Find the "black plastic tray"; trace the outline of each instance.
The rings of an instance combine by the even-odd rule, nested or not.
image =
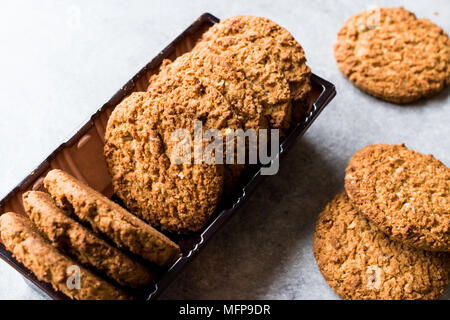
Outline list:
[[[27,190],[34,188],[39,177],[43,176],[52,167],[52,162],[64,149],[76,144],[90,130],[94,127],[99,117],[105,117],[106,110],[111,111],[122,99],[133,91],[142,90],[137,83],[142,81],[143,76],[148,78],[149,72],[156,72],[163,59],[168,58],[172,59],[191,48],[200,34],[220,20],[209,13],[205,13],[190,26],[143,68],[125,85],[76,132],[69,140],[62,144],[40,165],[7,195],[0,203],[0,212],[4,213],[6,209],[13,209],[18,208],[17,199]],[[247,175],[236,192],[223,200],[205,227],[200,231],[194,234],[183,236],[169,236],[180,245],[184,255],[169,268],[164,270],[157,270],[156,284],[139,294],[138,297],[150,300],[156,299],[176,277],[185,266],[192,261],[195,257],[206,245],[208,241],[247,200],[265,176],[260,174],[260,168],[254,168],[251,174]],[[291,129],[287,136],[280,146],[280,167],[282,159],[305,132],[336,94],[334,85],[312,73],[311,80],[313,88],[310,99],[310,112],[302,122],[297,123],[295,127]],[[64,295],[56,291],[48,284],[40,281],[21,264],[14,259],[0,242],[0,257],[24,276],[27,283],[52,299],[69,299]],[[100,190],[105,194],[105,190]],[[188,38],[192,39],[186,42]]]

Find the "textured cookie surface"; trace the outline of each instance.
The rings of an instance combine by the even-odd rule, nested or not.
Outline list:
[[[204,163],[193,164],[195,151],[184,160],[181,154],[180,159],[173,158],[173,153],[178,154],[177,143],[185,138],[190,151],[194,128],[194,120],[203,120],[204,127],[218,127],[230,117],[231,113],[225,100],[218,92],[214,91],[216,103],[212,103],[211,96],[200,83],[189,87],[180,86],[170,92],[172,94],[150,96],[146,93],[134,93],[117,106],[109,119],[105,139],[105,156],[112,179],[114,190],[130,210],[153,225],[167,231],[181,233],[198,230],[205,224],[216,207],[221,197],[223,185],[223,166]],[[172,134],[179,129],[186,130],[187,136],[173,141]],[[183,160],[181,164],[177,164],[177,160]]]
[[[408,103],[437,93],[450,83],[450,41],[447,34],[440,28],[427,19],[417,19],[414,14],[402,8],[380,8],[371,10],[367,10],[350,18],[344,25],[338,34],[334,50],[337,63],[339,68],[345,76],[359,88],[376,97],[395,103]]]
[[[44,180],[44,185],[58,206],[66,210],[71,210],[81,221],[89,224],[93,230],[112,240],[116,245],[159,265],[169,265],[179,257],[180,253],[179,247],[168,238],[117,204],[111,201],[98,192],[61,170],[55,169],[49,172]]]
[[[271,51],[277,58],[286,78],[289,82],[291,95],[292,99],[297,101],[304,102],[311,88],[310,81],[310,70],[306,63],[305,55],[302,47],[287,30],[267,18],[253,16],[237,15],[221,21],[213,26],[207,31],[203,35],[200,41],[209,41],[219,37],[239,35]]]
[[[392,238],[406,243],[411,246],[428,250],[443,251],[450,251],[450,170],[441,162],[430,155],[424,155],[406,148],[403,144],[397,145],[376,144],[367,146],[358,151],[350,160],[346,170],[345,183],[345,188],[349,197],[354,203],[358,210],[364,214],[384,232]]]
[[[64,252],[65,251],[82,263],[92,267],[102,272],[122,285],[136,288],[152,284],[153,277],[151,273],[142,265],[134,261],[123,253],[110,245],[76,221],[69,217],[60,209],[56,205],[48,194],[36,191],[31,191],[23,194],[23,203],[26,211],[30,219],[41,232],[59,249]]]
[[[0,229],[2,241],[8,251],[12,253],[15,258],[27,268],[32,271],[39,280],[47,282],[51,284],[55,290],[62,292],[73,299],[84,300],[105,300],[128,299],[127,295],[107,282],[94,275],[94,274],[79,265],[80,277],[80,288],[69,289],[67,281],[73,274],[71,267],[78,266],[77,262],[62,254],[37,232],[30,220],[15,213],[10,212],[0,216]]]
[[[232,128],[236,127],[248,129],[267,128],[268,124],[264,116],[259,96],[254,92],[252,84],[241,70],[239,70],[229,57],[219,55],[211,51],[201,50],[195,50],[179,57],[171,63],[167,60],[164,61],[159,73],[152,76],[149,82],[148,92],[172,96],[181,95],[185,97],[201,97],[205,100],[205,104],[200,106],[202,112],[207,112],[209,107],[206,103],[215,104],[217,109],[215,113],[208,116],[208,121],[204,124],[209,128],[221,129],[225,127]],[[228,105],[215,98],[215,90],[223,96]],[[183,87],[183,90],[172,92],[176,88]],[[225,112],[222,116],[219,112]]]
[[[317,219],[313,240],[314,254],[319,267],[328,284],[336,291],[341,298],[357,300],[437,299],[442,294],[449,282],[450,257],[448,253],[435,253],[409,247],[401,243],[390,239],[353,207],[344,191],[335,197],[324,209]]]
[[[268,128],[268,120],[265,115],[260,97],[254,89],[251,81],[247,79],[245,74],[236,66],[228,56],[219,55],[209,50],[195,50],[179,57],[173,62],[165,61],[158,74],[154,75],[150,80],[148,91],[152,96],[156,93],[165,97],[166,108],[173,108],[166,105],[172,104],[181,98],[182,100],[191,99],[196,100],[202,97],[203,102],[196,106],[197,111],[201,111],[205,129],[217,129],[221,131],[223,137],[227,136],[228,129],[253,129]],[[244,169],[244,165],[229,165],[224,166],[224,190],[226,194],[232,191],[239,178],[241,173]],[[179,115],[179,117],[186,116],[190,121],[199,120],[198,115]],[[224,98],[219,100],[218,94]]]
[[[253,91],[261,102],[264,115],[272,128],[283,130],[288,129],[291,123],[292,109],[289,85],[282,71],[279,60],[274,57],[271,50],[256,43],[250,41],[239,35],[216,38],[210,41],[199,42],[193,50],[197,51],[212,52],[221,56],[227,57],[236,67],[250,82]],[[267,40],[274,41],[274,39],[270,38]]]

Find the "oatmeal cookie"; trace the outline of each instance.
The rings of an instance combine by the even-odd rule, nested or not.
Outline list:
[[[317,219],[313,241],[314,254],[320,270],[329,285],[342,299],[361,300],[385,300],[438,299],[445,289],[449,282],[450,255],[446,253],[435,253],[409,247],[404,244],[390,239],[365,217],[355,209],[346,194],[342,192],[336,196],[324,209]]]
[[[283,132],[289,128],[291,123],[292,109],[289,85],[282,71],[278,61],[274,56],[271,51],[238,35],[232,36],[216,38],[210,41],[199,42],[193,50],[196,51],[211,52],[225,57],[231,61],[242,74],[250,81],[253,91],[257,96],[261,102],[264,114],[270,124],[271,128],[279,129]]]
[[[354,203],[355,207],[370,219],[373,223],[394,240],[400,241],[417,248],[436,251],[450,251],[450,169],[431,155],[424,155],[412,150],[407,149],[404,144],[394,145],[376,144],[367,146],[358,151],[350,160],[346,170],[345,183],[345,188],[349,197]]]
[[[164,235],[130,213],[119,205],[113,202],[101,194],[75,178],[63,171],[58,169],[53,169],[47,174],[44,180],[44,185],[51,195],[53,199],[60,208],[72,211],[81,221],[90,225],[94,231],[99,233],[110,239],[120,248],[124,248],[135,254],[140,256],[149,261],[159,265],[169,265],[175,261],[180,255],[180,249],[177,245]]]
[[[301,46],[287,30],[267,18],[244,15],[237,15],[224,20],[214,25],[204,33],[200,41],[207,41],[226,36],[233,36],[238,35],[248,40],[256,43],[267,50],[271,51],[273,55],[277,58],[290,87],[291,97],[295,102],[293,115],[296,120],[303,112],[303,108],[306,103],[308,95],[311,89],[310,78],[310,69],[306,64],[305,54]]]
[[[198,87],[206,92],[197,92],[197,94],[205,97],[205,93],[212,93],[216,95],[213,90],[219,92],[225,99],[230,106],[222,106],[218,109],[227,113],[223,116],[215,114],[210,115],[207,124],[208,129],[236,128],[253,129],[268,128],[267,120],[264,116],[260,99],[254,91],[252,83],[247,80],[244,73],[236,67],[228,57],[219,55],[211,51],[205,50],[196,50],[184,54],[172,62],[165,60],[162,65],[158,74],[153,75],[149,81],[148,93],[153,94],[174,95],[170,92],[175,88],[184,87],[186,91],[190,87]],[[226,119],[225,123],[222,122]]]
[[[25,217],[14,213],[10,212],[0,215],[0,233],[2,241],[8,251],[12,253],[14,257],[28,269],[40,280],[51,284],[54,289],[63,293],[72,299],[83,300],[105,300],[128,299],[131,298],[112,285],[80,266],[80,288],[68,289],[67,280],[74,274],[70,267],[79,266],[77,262],[66,256],[59,251],[37,232],[30,220]]]
[[[185,160],[181,154],[179,165],[175,156],[179,150],[176,144],[185,139],[189,150],[193,141],[194,120],[201,120],[204,128],[219,128],[233,115],[225,100],[216,90],[211,90],[199,83],[195,86],[177,87],[168,94],[151,96],[147,93],[134,93],[125,99],[116,107],[109,120],[105,136],[105,157],[112,179],[115,192],[132,212],[157,227],[170,232],[185,233],[199,230],[208,220],[221,198],[224,181],[223,165],[194,162],[196,153],[195,149]],[[172,134],[181,128],[185,134],[173,142]]]
[[[61,209],[56,206],[51,197],[47,193],[36,191],[28,191],[23,196],[23,202],[26,212],[30,219],[40,231],[43,234],[59,249],[64,252],[67,252],[83,264],[90,266],[104,273],[109,277],[121,285],[134,288],[147,286],[151,284],[153,280],[153,275],[142,265],[134,261],[126,255],[103,240],[76,221],[65,214]]]
[[[417,19],[414,14],[400,7],[401,8],[379,8],[365,11],[350,18],[339,31],[334,49],[335,57],[339,68],[346,77],[359,88],[376,97],[395,103],[409,103],[424,97],[428,97],[439,92],[450,83],[450,41],[447,34],[438,26],[427,19]]]
[[[149,83],[148,92],[153,95],[173,96],[177,94],[177,98],[189,95],[195,100],[198,95],[208,98],[208,94],[212,95],[209,102],[204,100],[208,104],[201,107],[205,112],[204,117],[208,118],[204,125],[205,129],[216,129],[220,130],[224,139],[228,134],[228,129],[253,129],[257,131],[262,128],[268,128],[268,120],[264,113],[262,102],[254,90],[251,82],[247,80],[245,74],[234,65],[229,57],[219,55],[211,51],[205,50],[196,50],[182,55],[172,62],[165,60],[162,65],[159,73],[152,76]],[[245,167],[242,163],[237,165],[235,156],[235,164],[229,164],[224,166],[224,194],[231,193]],[[224,101],[215,101],[218,92],[223,96]],[[217,110],[205,111],[215,107],[210,102],[219,103]],[[190,89],[199,87],[205,92]],[[223,116],[218,112],[224,112]],[[225,151],[224,160],[226,155]]]

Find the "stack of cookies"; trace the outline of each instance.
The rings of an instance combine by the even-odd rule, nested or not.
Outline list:
[[[345,191],[337,195],[324,209],[318,218],[313,239],[314,252],[319,268],[328,283],[343,299],[438,299],[450,282],[450,169],[431,155],[424,155],[406,148],[404,144],[398,145],[377,144],[367,146],[360,150],[350,159],[345,175]]]
[[[198,231],[204,226],[224,194],[230,194],[247,166],[243,164],[226,164],[195,162],[194,156],[180,164],[172,160],[172,155],[178,150],[172,134],[178,130],[186,130],[193,138],[196,121],[201,123],[202,133],[211,129],[218,130],[225,138],[231,129],[278,129],[281,137],[286,134],[290,127],[306,114],[308,95],[311,89],[310,80],[310,70],[307,66],[303,49],[288,31],[266,18],[247,16],[235,16],[216,24],[207,31],[191,51],[179,57],[174,61],[164,61],[158,74],[151,77],[147,92],[134,92],[117,106],[109,119],[105,137],[105,156],[115,192],[133,213],[161,230],[173,233],[186,233]]]
[[[3,243],[13,256],[33,273],[40,280],[50,283],[54,289],[63,293],[73,299],[130,299],[129,295],[119,288],[141,288],[153,283],[153,275],[143,263],[137,262],[136,258],[161,266],[170,265],[180,256],[180,248],[168,238],[121,207],[80,181],[60,170],[56,169],[48,173],[44,181],[45,186],[50,194],[38,191],[30,191],[23,194],[23,204],[28,218],[13,212],[0,215],[0,234]]]
[[[122,201],[128,211],[63,171],[56,169],[49,172],[43,182],[48,192],[30,191],[23,194],[23,204],[28,218],[13,212],[2,214],[0,218],[0,233],[2,242],[15,258],[33,273],[40,280],[50,283],[54,289],[74,299],[129,299],[129,289],[145,287],[153,283],[153,275],[147,268],[147,263],[162,266],[171,266],[181,255],[179,246],[154,228],[170,233],[185,233],[198,231],[204,226],[224,194],[230,193],[248,165],[243,164],[223,164],[191,161],[180,163],[171,160],[177,145],[172,138],[179,129],[185,130],[193,140],[197,122],[201,123],[201,146],[207,146],[202,134],[209,129],[219,130],[225,138],[230,129],[278,129],[281,137],[308,112],[308,96],[311,89],[310,74],[302,48],[288,31],[268,19],[248,16],[236,16],[217,24],[207,31],[192,50],[173,61],[164,61],[158,74],[152,76],[146,92],[134,92],[117,105],[109,119],[105,135],[104,153],[115,193]]]

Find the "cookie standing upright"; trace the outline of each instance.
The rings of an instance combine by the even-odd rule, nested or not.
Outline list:
[[[392,238],[417,248],[438,251],[450,251],[450,169],[441,162],[430,155],[425,155],[415,151],[407,149],[404,144],[397,145],[378,144],[367,146],[356,152],[350,160],[345,174],[345,188],[349,197],[357,208],[385,233]]]
[[[442,90],[445,86],[450,84],[450,40],[444,30],[427,19],[417,19],[414,14],[402,8],[379,8],[371,10],[367,10],[350,18],[339,31],[334,49],[335,57],[339,68],[346,77],[359,88],[376,97],[395,103],[407,103],[415,101],[421,98],[432,96]]]
[[[237,68],[231,57],[217,54],[211,50],[195,50],[184,54],[172,62],[165,60],[162,65],[158,74],[153,75],[150,79],[147,91],[151,94],[174,96],[173,90],[181,87],[185,89],[174,92],[179,95],[187,96],[192,93],[184,92],[190,88],[200,87],[205,92],[196,92],[197,97],[202,93],[203,98],[210,96],[213,100],[216,90],[223,96],[228,105],[220,101],[210,101],[217,105],[218,112],[209,114],[205,124],[210,128],[218,129],[235,127],[249,129],[267,128],[268,124],[263,112],[260,99],[250,82],[242,71]]]
[[[272,53],[272,51],[239,35],[234,36],[219,37],[209,41],[200,42],[194,47],[193,51],[211,52],[228,58],[239,71],[249,80],[252,90],[261,102],[263,113],[271,127],[282,131],[282,133],[290,127],[292,115],[292,109],[289,85],[281,68],[279,60]],[[267,40],[274,41],[274,39],[270,38]]]
[[[357,211],[345,193],[343,192],[334,197],[332,201],[328,203],[317,219],[313,241],[314,254],[320,270],[329,285],[341,297],[345,299],[366,300],[385,300],[438,299],[448,285],[450,278],[450,254],[430,252],[409,247],[404,244],[390,239],[363,215]]]
[[[212,123],[220,122],[230,116],[228,105],[223,97],[216,91],[209,93],[199,83],[190,87],[179,86],[168,95],[158,95],[151,97],[146,93],[134,93],[121,102],[115,109],[109,120],[105,136],[105,156],[115,192],[132,212],[153,225],[166,231],[181,233],[199,230],[208,220],[221,198],[224,180],[223,166],[203,162],[195,163],[195,150],[190,154],[182,155],[178,160],[177,141],[186,138],[188,148],[191,150],[195,119],[203,119],[204,131]],[[173,135],[178,130],[187,133],[187,137],[173,140]]]
[[[216,104],[216,111],[212,105],[205,106],[203,113],[193,117],[192,121],[204,119],[204,129],[215,129],[220,130],[225,140],[230,129],[252,129],[257,131],[268,126],[268,122],[263,112],[263,107],[260,98],[253,89],[252,83],[246,78],[245,74],[238,69],[229,57],[219,55],[211,51],[201,50],[196,50],[182,55],[172,62],[164,61],[159,73],[152,76],[149,83],[148,92],[153,95],[160,95],[169,97],[174,95],[187,97],[189,91],[194,92],[191,88],[201,87],[204,92],[196,95],[210,96],[210,102],[204,101],[208,104]],[[233,154],[235,164],[224,165],[224,193],[230,193],[233,189],[245,167],[243,164],[236,164],[236,158]],[[216,98],[217,92],[224,97],[223,102]],[[195,95],[190,97],[196,99]],[[225,151],[224,160],[227,155]]]
[[[306,104],[311,87],[310,78],[310,69],[306,64],[306,58],[302,47],[288,31],[274,22],[266,18],[246,15],[237,15],[224,20],[214,25],[207,31],[203,35],[200,41],[210,41],[220,37],[231,36],[238,35],[250,41],[254,42],[272,52],[272,53],[280,63],[280,66],[290,86],[291,98],[295,101],[293,113],[294,120],[301,118],[305,111]]]

